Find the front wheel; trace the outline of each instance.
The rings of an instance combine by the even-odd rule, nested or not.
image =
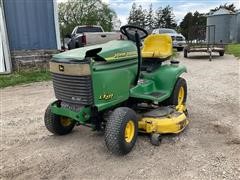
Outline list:
[[[126,107],[120,107],[115,109],[109,117],[106,125],[105,134],[105,140],[107,148],[113,153],[115,154],[122,155],[129,153],[131,151],[135,144],[137,139],[138,127],[138,122],[136,113],[131,109]]]
[[[52,133],[58,135],[63,135],[67,134],[71,132],[75,125],[75,121],[69,118],[64,116],[60,116],[52,113],[51,110],[51,105],[49,105],[46,110],[45,113],[44,119],[45,127]]]

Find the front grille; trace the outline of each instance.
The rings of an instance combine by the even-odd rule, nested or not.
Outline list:
[[[77,76],[61,74],[56,73],[52,73],[53,85],[55,93],[56,98],[63,101],[64,102],[74,104],[85,105],[89,105],[93,104],[93,97],[92,86],[91,75]]]
[[[183,41],[183,37],[179,36],[177,36],[176,39],[178,41]]]

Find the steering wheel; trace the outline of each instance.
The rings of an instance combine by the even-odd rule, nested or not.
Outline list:
[[[144,29],[137,26],[131,25],[125,25],[120,28],[120,32],[124,35],[127,36],[128,39],[131,40],[135,42],[137,41],[135,37],[135,33],[138,33],[139,35],[139,39],[143,39],[147,37],[148,36],[148,32]]]

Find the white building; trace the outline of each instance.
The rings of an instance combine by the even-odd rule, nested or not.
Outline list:
[[[11,72],[11,65],[9,49],[6,26],[5,19],[3,12],[3,5],[1,0],[0,2],[0,74],[5,73],[7,73]]]

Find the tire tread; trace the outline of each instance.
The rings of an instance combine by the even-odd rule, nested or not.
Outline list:
[[[57,135],[62,135],[69,134],[71,132],[75,125],[75,121],[74,121],[67,127],[63,127],[60,123],[60,116],[56,115],[51,112],[51,105],[49,105],[46,110],[45,112],[44,119],[45,126],[49,132],[50,132]]]
[[[107,147],[112,153],[120,155],[125,154],[126,154],[131,150],[134,145],[136,141],[136,136],[133,143],[133,145],[129,148],[125,148],[121,142],[120,135],[121,137],[121,131],[124,127],[123,126],[123,121],[127,119],[129,117],[127,116],[132,116],[132,120],[136,122],[137,121],[137,117],[134,111],[129,108],[125,107],[121,107],[116,109],[111,113],[107,122],[105,133],[105,140]],[[136,128],[135,130],[137,131],[137,126],[134,127]]]

